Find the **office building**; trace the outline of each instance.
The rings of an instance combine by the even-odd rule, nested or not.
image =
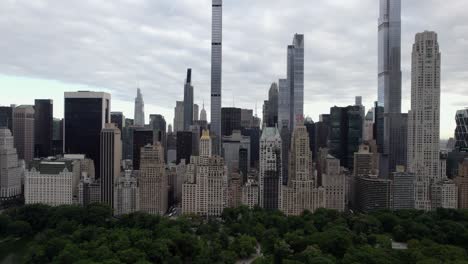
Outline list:
[[[139,205],[140,200],[138,182],[135,171],[127,170],[122,175],[116,182],[115,189],[115,196],[114,200],[115,202],[115,206],[114,215],[121,215],[128,214],[136,212],[140,210]]]
[[[232,135],[233,131],[236,130],[241,130],[241,109],[239,108],[222,108],[222,117],[221,121],[222,125],[222,136],[228,136]]]
[[[34,129],[35,121],[34,120],[35,114],[34,106],[22,105],[17,107],[13,111],[13,128],[14,144],[18,154],[18,158],[23,160],[27,163],[33,160],[34,156],[35,136],[35,127]]]
[[[32,161],[30,164],[30,168],[25,172],[24,187],[25,204],[43,204],[51,206],[67,205],[71,205],[73,201],[72,189],[73,171],[73,166],[71,161]]]
[[[22,170],[18,162],[18,157],[16,149],[14,146],[14,139],[9,129],[5,127],[0,128],[0,202],[16,198],[22,193],[21,178]]]
[[[250,162],[249,155],[250,157],[250,152],[249,150],[250,146],[249,144],[249,148],[240,148],[239,151],[239,160],[238,164],[239,168],[239,172],[241,176],[243,181],[241,182],[245,183],[247,180],[247,178],[250,166]],[[250,142],[250,137],[249,140]]]
[[[242,194],[241,201],[242,205],[248,206],[251,209],[259,205],[259,187],[258,182],[253,179],[254,178],[249,178],[246,183],[242,186]]]
[[[110,123],[101,131],[100,155],[101,162],[100,166],[101,188],[101,202],[110,206],[110,207],[115,209],[116,204],[114,198],[114,187],[119,177],[121,177],[122,146],[121,136],[121,132],[115,124]]]
[[[150,115],[150,127],[153,131],[153,142],[160,142],[164,150],[164,153],[165,161],[167,161],[167,137],[166,122],[164,116],[157,114],[159,115]]]
[[[259,204],[262,208],[271,210],[281,209],[281,189],[283,181],[282,176],[282,143],[280,134],[277,128],[273,127],[265,127],[263,130],[260,140],[260,150],[259,179],[260,191]]]
[[[187,71],[187,75],[186,80],[184,87],[184,116],[183,120],[184,124],[184,131],[188,131],[193,123],[194,109],[193,110],[194,98],[194,88],[191,83],[191,75],[192,69],[188,69]]]
[[[392,173],[392,177],[391,178],[392,182],[393,200],[393,210],[398,210],[415,209],[415,194],[416,178],[414,173],[405,172],[404,167],[399,166],[396,172]]]
[[[207,114],[204,106],[204,102],[201,110],[200,113],[200,121],[207,121]]]
[[[137,91],[137,95],[135,99],[134,119],[134,125],[138,127],[144,127],[145,125],[145,121],[144,104],[143,97],[140,88],[138,88]]]
[[[158,142],[153,145],[147,145],[141,149],[141,158],[140,175],[138,179],[139,183],[140,206],[140,210],[146,213],[164,215],[168,208],[168,194],[169,186],[166,174],[164,160],[164,155],[162,145]]]
[[[278,105],[278,126],[281,130],[284,127],[290,128],[291,108],[291,93],[289,83],[287,79],[280,79],[279,82]]]
[[[182,101],[176,101],[176,106],[174,110],[174,122],[173,120],[174,126],[174,132],[184,131],[184,102]]]
[[[202,134],[200,141],[200,156],[192,156],[190,163],[187,167],[186,174],[186,179],[182,188],[183,192],[182,197],[182,213],[187,214],[191,213],[206,216],[220,216],[225,208],[228,207],[228,179],[223,160],[220,156],[212,156],[212,140],[209,131],[205,130]]]
[[[374,110],[372,109],[367,112],[367,113],[364,120],[363,137],[363,141],[367,141],[374,140]]]
[[[47,157],[52,155],[53,123],[53,100],[35,100],[34,111],[35,109],[34,124],[35,143],[34,152],[34,157],[38,158],[43,157]]]
[[[341,166],[339,160],[328,154],[324,155],[320,164],[323,164],[322,168],[322,172],[321,179],[322,185],[325,190],[325,208],[335,210],[342,212],[346,209],[346,177]]]
[[[176,153],[177,157],[176,160],[176,164],[180,164],[181,160],[185,160],[186,163],[190,162],[190,157],[192,156],[193,146],[193,136],[192,132],[188,131],[181,131],[177,132],[177,146]]]
[[[236,172],[232,172],[234,173],[229,174],[228,187],[228,207],[231,208],[236,208],[240,206],[241,205],[242,195],[242,188],[243,182],[240,174]]]
[[[462,110],[458,110],[456,114],[456,121],[455,140],[455,148],[467,150],[468,148],[468,108]]]
[[[371,175],[378,176],[379,174],[379,154],[372,151],[370,146],[366,144],[359,145],[359,151],[354,153],[354,176],[359,177]]]
[[[231,136],[223,136],[223,157],[229,173],[240,170],[240,149],[247,149],[247,159],[250,160],[250,137],[241,135],[241,131],[237,130],[234,130]],[[247,170],[251,169],[250,168],[249,164],[247,164]]]
[[[440,145],[440,70],[441,57],[436,32],[425,32],[416,34],[412,55],[412,62],[411,109],[409,113],[408,128],[408,168],[409,172],[415,173],[417,178],[416,197],[416,209],[425,210],[431,210],[430,192],[431,190],[430,185],[440,181],[445,175],[440,175],[440,155],[439,151]]]
[[[288,45],[287,56],[287,74],[288,84],[290,91],[290,125],[289,127],[291,131],[295,126],[297,119],[304,117],[304,35],[300,34],[295,34],[292,45]]]
[[[112,123],[116,124],[117,128],[122,132],[123,132],[123,128],[126,126],[125,117],[123,113],[121,112],[111,112],[110,117],[111,115],[111,123]]]
[[[167,162],[168,164],[172,163],[176,164],[177,156],[177,141],[176,134],[172,132],[173,133],[168,133],[167,138]]]
[[[460,165],[457,176],[454,180],[458,190],[458,208],[461,209],[468,209],[468,159],[465,159]]]
[[[454,181],[449,179],[445,178],[431,185],[431,202],[432,210],[435,210],[439,208],[452,209],[458,209],[458,189]]]
[[[198,104],[194,104],[193,107],[193,121],[199,121],[199,106]]]
[[[100,203],[101,201],[101,188],[100,179],[97,180],[91,177],[85,176],[81,178],[81,179],[78,186],[78,204],[84,206],[95,203]]]
[[[298,120],[292,136],[289,164],[289,176],[287,186],[282,186],[281,197],[281,210],[287,215],[300,215],[306,210],[313,212],[319,208],[325,208],[326,204],[325,197],[325,189],[318,186],[316,175],[313,172],[312,154],[309,145],[309,136],[306,127]]]
[[[216,149],[216,153],[221,153],[221,142],[222,136],[227,134],[222,134],[221,121],[222,117],[221,113],[222,101],[222,22],[223,18],[222,11],[222,0],[212,0],[212,26],[211,59],[211,131],[215,136],[215,140],[218,141],[214,143]]]
[[[328,143],[328,139],[330,131],[330,115],[326,114],[321,114],[320,117],[319,122],[314,123],[314,133],[315,131],[314,139],[314,143],[312,153],[313,151],[313,157],[318,157],[318,153],[320,148],[327,148]]]
[[[260,143],[261,130],[257,127],[253,127],[251,128],[246,128],[242,129],[241,134],[242,132],[242,136],[246,136],[250,137],[250,166],[253,167],[258,168],[259,161]]]
[[[360,211],[367,212],[389,209],[391,208],[391,196],[392,192],[391,190],[392,184],[391,180],[387,179],[381,179],[376,176],[364,176],[360,177],[355,177],[355,191],[356,209]]]
[[[247,129],[252,127],[253,125],[253,110],[249,109],[241,109],[241,127]]]
[[[11,107],[5,106],[0,106],[0,126],[1,128],[5,127],[8,128],[13,134],[13,112],[14,106],[9,106]]]
[[[97,169],[96,175],[99,179],[100,157],[100,137],[102,129],[104,129],[106,124],[110,122],[111,97],[108,93],[98,92],[78,91],[80,92],[65,92],[65,107],[64,130],[64,153],[75,153],[85,154],[94,161],[95,166]]]
[[[264,102],[263,113],[263,123],[268,127],[273,127],[277,125],[278,123],[278,101],[279,95],[278,86],[276,83],[272,83],[272,84],[269,90],[268,100]]]
[[[133,132],[133,169],[135,170],[139,170],[140,168],[141,156],[140,158],[141,153],[141,149],[145,146],[149,144],[152,145],[154,142],[153,130],[152,129],[142,128],[136,128]]]

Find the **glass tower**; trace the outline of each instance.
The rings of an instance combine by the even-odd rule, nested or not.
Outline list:
[[[221,104],[222,100],[221,96],[222,92],[222,0],[212,0],[212,42],[211,75],[211,130],[216,136],[216,140],[215,145],[217,149],[217,154],[220,154],[221,124]]]

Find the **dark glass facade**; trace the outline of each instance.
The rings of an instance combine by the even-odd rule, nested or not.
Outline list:
[[[11,107],[0,107],[0,127],[4,127],[8,128],[13,134],[13,108]]]
[[[123,128],[125,124],[125,118],[122,112],[112,112],[111,115],[111,123],[114,123],[118,127],[120,131],[123,131]]]
[[[222,136],[228,136],[232,135],[233,130],[241,130],[241,109],[239,108],[222,108],[222,117],[221,121],[222,125],[221,128],[222,132]]]
[[[161,142],[162,146],[163,146],[164,152],[165,161],[167,162],[167,128],[165,118],[161,115],[150,115],[150,127],[152,128],[153,132],[154,142]]]
[[[260,140],[261,132],[259,128],[257,127],[254,127],[250,128],[246,128],[242,129],[241,134],[244,136],[249,136],[250,138],[250,163],[251,167],[258,168],[259,161],[260,147]]]
[[[47,157],[53,154],[52,148],[53,138],[53,100],[35,100],[35,131],[34,129],[35,137],[35,144],[34,153],[36,158]]]
[[[150,129],[138,128],[134,128],[133,135],[133,169],[135,170],[139,170],[140,168],[140,164],[141,148],[149,144],[153,144],[153,131]]]
[[[65,98],[65,134],[64,153],[71,154],[86,154],[86,156],[93,160],[95,165],[97,178],[99,178],[100,158],[100,135],[105,123],[109,123],[110,100],[102,98]]]
[[[177,157],[176,161],[178,165],[182,159],[185,159],[186,164],[190,163],[190,158],[192,154],[192,145],[193,147],[192,140],[192,132],[188,131],[181,131],[177,132],[177,149],[176,151]]]

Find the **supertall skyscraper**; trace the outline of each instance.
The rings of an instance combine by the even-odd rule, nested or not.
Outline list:
[[[379,106],[385,106],[385,113],[401,113],[401,26],[401,0],[380,0],[380,13],[378,31],[378,98]]]
[[[440,165],[440,96],[441,92],[440,87],[441,57],[436,32],[425,32],[416,34],[415,41],[413,46],[412,57],[411,109],[409,113],[408,132],[408,170],[416,174],[416,209],[427,210],[431,210],[431,202],[430,187],[446,176],[441,174]]]
[[[136,126],[143,127],[145,124],[144,104],[143,97],[140,88],[138,88],[137,91],[137,97],[135,98],[135,102],[134,121],[134,125]]]
[[[293,44],[288,46],[287,59],[287,76],[289,85],[290,93],[290,125],[289,127],[291,131],[295,128],[296,120],[298,118],[303,118],[304,114],[304,35],[300,34],[294,34]]]
[[[111,208],[116,208],[116,203],[114,200],[114,187],[118,179],[121,175],[121,171],[122,149],[121,132],[115,124],[110,123],[101,131],[100,153],[101,163],[100,167],[101,183],[101,202],[111,206]]]
[[[193,112],[194,92],[194,88],[191,83],[191,77],[192,69],[188,69],[187,71],[187,75],[186,80],[184,87],[184,118],[183,116],[184,124],[184,131],[189,131],[190,127],[193,123]]]
[[[86,156],[94,161],[96,171],[96,175],[99,179],[100,157],[100,135],[103,128],[105,128],[105,124],[110,123],[111,94],[100,92],[78,91],[80,92],[65,92],[64,144],[64,153],[69,154],[86,154]]]
[[[222,83],[222,0],[212,0],[212,46],[211,77],[211,130],[216,136],[215,147],[218,155],[220,153],[221,143],[220,145],[221,137],[221,125]]]

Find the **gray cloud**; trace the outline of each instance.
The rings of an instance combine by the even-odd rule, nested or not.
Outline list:
[[[67,83],[80,84],[109,89],[118,100],[132,102],[137,82],[143,89],[146,103],[162,109],[168,120],[172,120],[172,110],[176,100],[182,99],[185,69],[193,67],[197,103],[204,101],[209,110],[210,78],[211,0],[126,0],[104,1],[83,0],[51,1],[4,0],[0,2],[0,30],[2,37],[0,44],[0,74],[58,80]],[[352,104],[354,95],[362,95],[367,106],[371,106],[376,97],[377,32],[378,0],[324,0],[320,1],[298,0],[224,0],[223,105],[232,105],[234,96],[236,106],[253,108],[257,102],[259,110],[271,83],[285,77],[286,71],[286,46],[291,42],[294,33],[304,33],[306,38],[306,113],[316,119],[320,113],[327,113],[330,106]],[[468,69],[466,48],[468,44],[468,21],[465,16],[468,5],[466,0],[403,1],[402,63],[403,73],[404,110],[409,109],[411,48],[415,33],[428,29],[438,32],[443,58],[442,90],[442,135],[450,136],[453,126],[452,118],[456,109],[468,104]]]

